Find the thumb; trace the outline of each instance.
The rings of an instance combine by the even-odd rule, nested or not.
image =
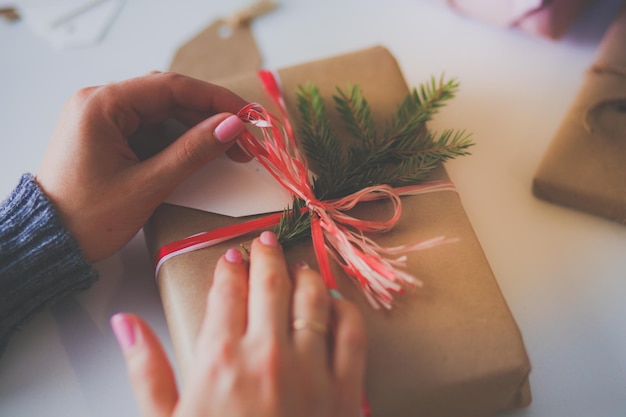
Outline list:
[[[178,394],[174,374],[168,359],[157,337],[147,324],[140,318],[134,315],[121,313],[114,315],[111,319],[111,325],[115,335],[122,349],[126,362],[130,380],[140,409],[143,416],[160,417],[171,416],[178,400]]]
[[[187,131],[169,146],[158,154],[144,162],[144,167],[148,172],[148,180],[161,185],[161,190],[166,195],[178,185],[206,164],[214,159],[231,146],[234,142],[246,129],[244,122],[237,116],[229,113],[222,113],[204,120]]]

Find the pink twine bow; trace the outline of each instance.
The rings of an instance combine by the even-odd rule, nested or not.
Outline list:
[[[402,210],[400,195],[412,195],[435,191],[454,190],[454,186],[448,181],[403,187],[397,189],[385,184],[367,187],[347,196],[332,200],[320,200],[315,197],[309,175],[308,163],[298,148],[279,87],[272,73],[268,71],[261,71],[259,75],[266,90],[279,107],[283,121],[269,113],[260,105],[253,103],[244,107],[238,114],[241,119],[260,129],[263,139],[259,140],[249,131],[244,132],[240,140],[243,148],[259,161],[282,186],[303,201],[311,213],[311,233],[314,249],[323,279],[329,289],[336,289],[337,285],[331,270],[328,253],[332,256],[347,274],[355,278],[362,287],[369,302],[376,308],[380,305],[391,309],[394,293],[402,293],[403,285],[420,286],[421,281],[401,269],[406,267],[406,252],[430,248],[452,240],[441,236],[417,243],[392,247],[383,247],[364,235],[365,232],[378,233],[391,230],[400,218]],[[385,221],[369,221],[350,216],[346,212],[361,202],[388,199],[393,204],[393,215]]]

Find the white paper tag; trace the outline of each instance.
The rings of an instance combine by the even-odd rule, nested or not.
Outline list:
[[[292,201],[290,193],[281,186],[265,169],[258,161],[254,160],[247,163],[234,162],[225,155],[221,155],[179,186],[166,201],[168,203],[234,217],[238,217],[280,211],[288,207]]]

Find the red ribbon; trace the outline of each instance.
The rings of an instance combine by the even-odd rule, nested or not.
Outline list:
[[[375,308],[381,305],[391,309],[393,294],[402,292],[404,284],[416,286],[422,283],[404,270],[406,258],[405,253],[435,246],[451,240],[440,237],[412,244],[389,248],[382,247],[362,233],[368,232],[377,233],[390,230],[400,218],[402,207],[400,195],[413,195],[436,191],[455,190],[450,181],[441,181],[395,189],[385,184],[365,188],[345,197],[333,200],[320,200],[315,197],[309,177],[308,163],[298,148],[292,128],[289,122],[286,105],[275,77],[268,71],[259,71],[259,77],[267,93],[278,106],[282,120],[269,113],[259,104],[251,103],[241,109],[238,115],[244,121],[260,129],[264,139],[260,140],[247,130],[239,139],[243,149],[259,161],[280,184],[305,203],[305,210],[311,211],[311,237],[320,272],[328,289],[336,289],[337,285],[329,262],[329,252],[346,273],[355,278],[364,290],[366,297]],[[210,246],[253,231],[278,224],[282,213],[275,213],[262,218],[195,235],[162,247],[157,254],[156,272],[167,259],[180,254]],[[393,215],[385,221],[368,221],[351,216],[345,213],[359,203],[387,198],[393,205]],[[396,259],[388,257],[399,255]]]

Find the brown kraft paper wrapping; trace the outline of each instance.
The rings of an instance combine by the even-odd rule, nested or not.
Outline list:
[[[580,90],[543,159],[533,180],[533,191],[536,196],[546,200],[608,218],[622,223],[626,221],[626,9],[625,7],[608,30],[600,46],[596,60],[585,76]]]
[[[530,366],[519,330],[507,306],[456,192],[446,191],[403,199],[403,215],[393,231],[375,237],[383,245],[394,245],[426,239],[442,235],[459,238],[458,242],[409,255],[409,270],[425,282],[423,288],[409,291],[397,297],[394,309],[390,311],[372,309],[357,286],[334,265],[333,269],[342,295],[356,303],[365,316],[369,343],[366,388],[374,417],[421,416],[489,416],[500,410],[524,406],[530,402],[528,377]],[[408,90],[396,61],[385,48],[376,47],[371,49],[283,69],[278,71],[290,114],[295,115],[295,91],[298,85],[313,81],[328,100],[335,91],[335,87],[359,83],[378,121],[386,119],[395,109]],[[193,366],[192,347],[202,319],[215,262],[228,249],[257,237],[258,232],[213,247],[173,258],[163,265],[157,278],[167,320],[183,380]],[[196,233],[229,225],[243,220],[170,205],[161,205],[154,214],[146,229],[146,237],[152,254],[163,245]],[[222,83],[248,100],[263,103],[272,112],[276,111],[265,95],[254,72]],[[359,205],[355,210],[357,215],[372,218],[389,215],[389,203],[373,202]],[[304,260],[312,265],[316,264],[311,244],[306,242],[286,251],[289,262]],[[443,167],[434,174],[432,179],[448,179]],[[331,101],[327,100],[327,110],[333,108]]]

